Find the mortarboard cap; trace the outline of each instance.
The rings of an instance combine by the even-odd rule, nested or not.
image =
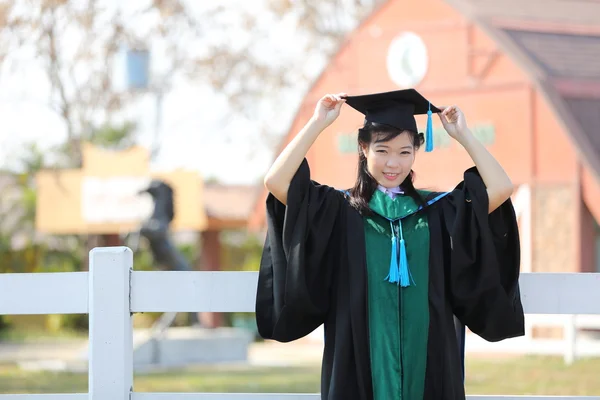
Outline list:
[[[373,94],[354,96],[346,96],[345,98],[348,105],[365,115],[365,122],[370,122],[388,125],[401,130],[409,130],[418,132],[415,115],[427,114],[426,145],[426,152],[433,151],[432,124],[432,113],[442,112],[441,110],[434,106],[424,97],[414,89],[402,90]]]

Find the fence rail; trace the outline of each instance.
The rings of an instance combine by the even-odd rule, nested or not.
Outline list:
[[[134,392],[126,399],[135,400],[320,400],[319,394],[260,394],[252,393],[248,394],[238,393],[234,394],[224,393],[138,393]],[[594,396],[555,396],[551,397],[535,396],[498,396],[490,395],[488,396],[467,396],[467,400],[576,400],[598,400],[600,397]],[[0,399],[5,400],[90,400],[90,394],[30,394],[25,395],[0,395]]]
[[[95,248],[90,254],[90,272],[60,273],[0,274],[0,315],[41,314],[89,314],[89,394],[42,394],[0,395],[0,400],[239,400],[318,400],[319,394],[246,394],[202,393],[133,393],[133,346],[132,313],[141,312],[253,312],[258,276],[256,272],[155,272],[133,271],[133,259],[131,250],[125,247]],[[552,273],[525,273],[521,278],[522,299],[526,314],[579,314],[600,315],[600,274]],[[552,396],[469,396],[468,400],[599,399],[600,397]]]

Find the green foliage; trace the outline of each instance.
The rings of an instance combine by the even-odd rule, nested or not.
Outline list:
[[[8,323],[6,316],[2,315],[0,315],[0,332],[4,332],[8,331],[11,327],[11,325],[9,321]]]
[[[197,265],[197,261],[200,255],[199,252],[199,246],[196,244],[185,243],[187,244],[183,244],[177,245],[177,250],[181,252],[188,263],[192,269]]]
[[[110,126],[106,125],[96,129],[88,139],[92,143],[102,147],[114,149],[125,149],[135,145],[136,143],[134,134],[135,128],[135,124],[129,122],[116,126]]]
[[[40,241],[37,243],[30,241],[27,245],[17,249],[11,247],[10,237],[0,236],[0,273],[23,273],[46,272],[71,272],[80,271],[84,263],[84,259],[81,251],[78,251],[79,243],[75,242],[76,245],[66,246],[66,240],[62,240],[64,246],[60,249],[52,248],[46,243]]]
[[[226,231],[222,233],[222,246],[221,257],[223,270],[248,271],[258,271],[262,253],[263,243],[259,240],[257,236],[245,232],[237,231]]]
[[[152,254],[146,248],[141,248],[134,252],[133,257],[133,263],[135,271],[152,271],[156,269],[154,265]]]
[[[241,231],[227,231],[222,233],[222,246],[221,257],[223,270],[246,271],[258,271],[263,248],[263,244],[257,236]],[[226,313],[224,316],[224,324],[227,326],[245,329],[253,333],[256,339],[260,341],[254,313]]]

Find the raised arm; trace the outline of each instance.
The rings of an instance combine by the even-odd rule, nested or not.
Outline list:
[[[340,97],[345,96],[345,92],[338,94],[329,94],[320,99],[316,106],[314,114],[308,122],[303,128],[285,148],[277,158],[268,171],[264,179],[264,184],[268,191],[283,204],[287,204],[287,194],[291,180],[301,164],[311,146],[323,130],[333,123],[340,113],[340,109],[346,101]]]
[[[443,125],[448,134],[460,143],[468,153],[472,159],[487,189],[489,204],[489,214],[495,210],[507,200],[509,199],[513,192],[513,185],[509,177],[496,159],[492,156],[481,142],[475,137],[467,126],[466,119],[462,111],[457,106],[451,106],[444,109],[439,115]]]

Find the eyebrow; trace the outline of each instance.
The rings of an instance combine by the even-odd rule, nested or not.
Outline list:
[[[381,143],[377,143],[376,142],[375,147],[384,148],[389,148],[389,146],[385,144]],[[411,149],[414,147],[411,145],[404,145],[406,146],[402,146],[401,149]]]

